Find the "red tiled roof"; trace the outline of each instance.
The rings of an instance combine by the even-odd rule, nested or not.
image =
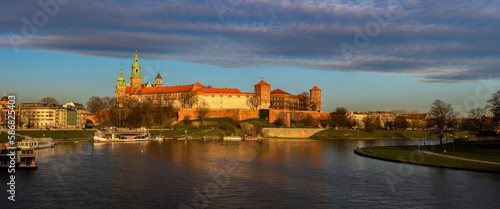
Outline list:
[[[314,86],[311,90],[311,91],[316,90],[322,90],[320,89],[316,86]]]
[[[197,81],[198,82],[194,84],[195,86],[204,87],[202,84]]]
[[[269,84],[262,80],[263,81],[261,81],[254,86],[261,85],[269,85],[270,87],[270,84]]]
[[[135,88],[131,90],[129,88],[131,87],[127,87],[127,93],[132,94],[158,94],[167,93],[186,92],[191,91],[196,84],[191,84],[193,85],[170,86],[160,87],[143,87]]]
[[[276,89],[270,92],[272,94],[288,94],[288,93],[279,89]]]
[[[240,93],[242,92],[238,89],[234,88],[202,88],[203,89],[198,89],[195,91],[206,93]]]

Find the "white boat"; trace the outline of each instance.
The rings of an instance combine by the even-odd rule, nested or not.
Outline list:
[[[223,139],[225,141],[241,141],[242,139],[242,137],[238,136],[224,136]]]
[[[139,130],[128,130],[106,129],[102,129],[104,130],[99,130],[95,132],[94,138],[94,142],[126,142],[143,141],[151,139],[151,137],[150,133],[146,130],[141,129]]]
[[[35,161],[36,156],[34,151],[33,148],[23,147],[17,150],[17,158],[16,162],[19,169],[35,169],[39,166],[36,165],[36,159]]]
[[[52,138],[30,138],[22,140],[17,144],[18,148],[28,148],[37,149],[54,147],[55,145],[55,144],[52,140]]]

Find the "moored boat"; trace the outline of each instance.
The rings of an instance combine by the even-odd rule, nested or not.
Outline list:
[[[242,139],[242,137],[238,136],[224,136],[223,139],[225,141],[241,141]]]
[[[0,148],[0,168],[8,168],[11,164],[10,165],[11,158],[9,154],[11,150],[9,149],[8,148],[8,143],[4,143],[6,144],[2,144]]]
[[[55,145],[55,144],[52,140],[52,138],[27,138],[29,139],[24,139],[17,143],[18,148],[28,148],[37,149],[54,147]]]
[[[22,147],[17,150],[17,165],[19,169],[35,169],[39,166],[36,165],[36,156],[33,148],[26,147]]]
[[[94,136],[94,142],[127,142],[142,141],[149,140],[151,139],[151,135],[148,130],[142,129],[132,130],[122,129],[122,130],[114,128],[110,128],[108,129],[103,129],[96,131],[95,135]]]
[[[216,140],[221,139],[217,136],[203,136],[202,139],[205,140]]]
[[[244,140],[250,141],[254,141],[259,140],[259,137],[248,136],[244,138],[246,139]]]

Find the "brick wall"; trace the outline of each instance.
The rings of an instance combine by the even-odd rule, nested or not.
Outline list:
[[[282,116],[286,117],[288,126],[290,124],[290,120],[300,121],[301,120],[307,115],[312,115],[313,118],[323,119],[327,119],[329,117],[329,113],[325,113],[314,111],[301,111],[281,110],[269,109],[269,122],[274,122],[281,116]]]
[[[259,117],[258,112],[258,110],[243,109],[210,109],[209,110],[207,118],[225,118],[223,117],[231,118],[237,120],[244,120],[253,118],[257,118]],[[186,115],[189,115],[191,119],[197,119],[197,109],[195,109],[181,108],[178,113],[178,121],[183,120]]]

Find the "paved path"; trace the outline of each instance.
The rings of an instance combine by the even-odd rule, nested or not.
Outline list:
[[[488,161],[484,161],[471,159],[458,157],[447,155],[435,153],[434,152],[424,151],[421,150],[420,152],[422,152],[428,154],[444,157],[455,159],[463,160],[467,161],[483,163],[496,165],[500,165],[500,163]]]

